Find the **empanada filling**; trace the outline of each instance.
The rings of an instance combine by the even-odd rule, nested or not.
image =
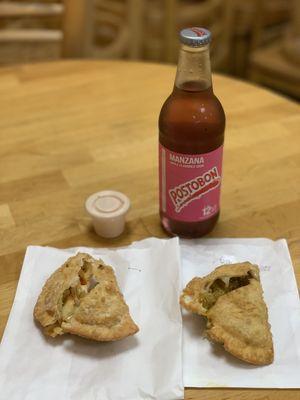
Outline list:
[[[62,298],[62,319],[67,320],[71,318],[75,310],[80,304],[81,299],[87,295],[92,289],[96,287],[98,283],[93,274],[93,268],[90,263],[84,262],[84,265],[80,269],[78,273],[79,280],[77,284],[64,291]]]
[[[97,286],[99,282],[95,278],[93,271],[93,265],[85,261],[78,273],[78,280],[75,285],[70,287],[64,291],[61,300],[61,318],[56,323],[51,325],[46,328],[49,334],[53,333],[54,334],[63,334],[63,331],[60,326],[62,322],[65,322],[71,319],[76,309],[80,304],[81,299],[86,296],[89,292]]]
[[[200,294],[200,302],[205,309],[210,309],[216,302],[219,297],[227,293],[249,284],[251,276],[249,273],[248,275],[239,277],[224,277],[216,279],[207,289],[206,291]]]

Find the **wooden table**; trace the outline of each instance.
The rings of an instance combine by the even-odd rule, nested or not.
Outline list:
[[[13,300],[26,245],[37,244],[65,247],[82,245],[103,247],[125,245],[132,241],[151,236],[165,237],[158,218],[157,143],[157,120],[161,105],[170,92],[173,84],[175,70],[173,66],[103,61],[66,61],[62,62],[30,65],[0,70],[0,250],[0,336],[4,329]],[[287,238],[298,281],[300,284],[299,158],[300,138],[299,134],[300,116],[298,105],[263,89],[224,76],[214,76],[215,91],[224,106],[227,118],[221,219],[210,237],[268,237],[272,239]],[[126,193],[132,202],[126,230],[120,238],[113,240],[102,239],[95,235],[83,207],[86,197],[93,192],[108,188],[116,189]],[[241,400],[300,399],[300,391],[217,389],[186,390],[186,399],[237,399]]]

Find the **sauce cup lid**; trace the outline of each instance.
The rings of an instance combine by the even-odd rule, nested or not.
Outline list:
[[[109,190],[100,191],[90,195],[86,201],[85,206],[87,211],[93,218],[100,219],[107,219],[119,217],[126,214],[130,207],[130,201],[128,197],[122,193],[117,191]]]

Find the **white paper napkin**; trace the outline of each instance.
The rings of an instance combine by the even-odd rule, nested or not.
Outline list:
[[[257,388],[300,388],[300,306],[298,290],[293,268],[287,244],[285,240],[274,241],[261,238],[251,239],[212,239],[180,240],[183,287],[195,276],[203,276],[211,272],[219,265],[247,261],[258,264],[260,268],[260,276],[264,291],[264,298],[267,304],[269,312],[269,319],[272,329],[275,352],[275,359],[272,365],[260,367],[251,365],[237,359],[225,351],[221,345],[213,344],[204,337],[205,319],[199,316],[183,311],[183,366],[184,386],[189,387],[234,387]],[[134,243],[134,247],[146,248],[152,244],[152,238]]]
[[[72,400],[126,400],[141,399],[174,400],[183,398],[182,365],[182,323],[178,298],[181,287],[181,280],[178,239],[166,240],[153,239],[146,249],[125,248],[117,250],[81,248],[77,249],[61,250],[44,247],[28,247],[26,254],[13,306],[0,348],[0,400],[6,400]],[[114,267],[119,285],[130,308],[131,315],[140,328],[140,332],[136,335],[117,342],[99,343],[68,335],[53,339],[46,339],[32,319],[32,311],[41,288],[48,276],[70,256],[78,251],[85,251],[103,260]]]
[[[264,298],[267,304],[269,312],[269,319],[273,336],[275,356],[274,363],[268,366],[258,367],[240,361],[226,352],[221,345],[211,344],[203,335],[206,321],[202,317],[185,312],[183,314],[184,333],[183,338],[184,380],[185,386],[194,387],[234,387],[257,388],[300,388],[300,304],[294,272],[287,245],[285,240],[272,241],[267,239],[203,239],[190,241],[184,240],[180,242],[181,248],[183,279],[183,286],[194,277],[208,274],[217,266],[221,264],[249,261],[259,265],[261,280],[264,291]]]
[[[154,335],[152,343],[147,333],[146,357],[137,354],[137,348],[130,337],[123,342],[97,345],[79,338],[59,339],[57,344],[51,346],[32,323],[32,308],[41,285],[49,274],[70,255],[76,253],[74,249],[64,251],[46,248],[28,248],[33,256],[26,256],[14,304],[0,349],[0,399],[17,399],[34,400],[40,396],[44,399],[111,399],[179,399],[183,397],[180,366],[180,318],[178,307],[180,272],[178,266],[178,249],[176,239],[164,240],[150,238],[133,244],[127,248],[114,251],[102,249],[80,249],[102,258],[108,263],[114,264],[120,286],[130,307],[133,317],[140,326],[147,325],[147,331]],[[272,328],[275,350],[275,361],[271,366],[258,367],[249,365],[227,354],[220,345],[212,344],[202,336],[205,325],[201,317],[184,312],[184,340],[183,344],[184,362],[183,370],[185,386],[198,387],[296,388],[300,388],[300,303],[293,268],[285,240],[273,241],[266,239],[202,239],[192,241],[184,240],[180,241],[183,276],[182,287],[193,277],[207,274],[220,264],[247,261],[259,264],[265,299],[269,310],[269,318]],[[155,315],[142,313],[146,301],[139,296],[150,297],[155,307]],[[46,263],[41,253],[46,250],[49,259]],[[158,293],[164,293],[159,300],[155,299]],[[35,275],[36,285],[32,281],[33,270]],[[156,314],[160,308],[165,315]],[[142,274],[131,274],[140,269]],[[165,317],[174,324],[165,323]],[[45,345],[50,351],[45,353]],[[115,370],[115,360],[118,365]]]

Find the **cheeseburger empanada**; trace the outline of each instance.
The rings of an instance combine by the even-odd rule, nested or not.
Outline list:
[[[247,262],[239,264],[224,265],[217,268],[210,274],[202,278],[195,278],[188,283],[181,296],[180,301],[181,305],[188,310],[203,316],[207,317],[207,327],[206,332],[209,339],[224,345],[225,350],[242,360],[258,365],[272,364],[274,356],[272,337],[268,320],[267,308],[263,299],[263,292],[260,281],[258,267]]]
[[[75,256],[70,258],[48,278],[34,308],[34,318],[43,326],[45,334],[53,337],[68,333],[99,341],[112,341],[121,339],[136,333],[139,329],[130,316],[128,307],[119,289],[113,269],[109,266],[85,253],[79,253]]]

